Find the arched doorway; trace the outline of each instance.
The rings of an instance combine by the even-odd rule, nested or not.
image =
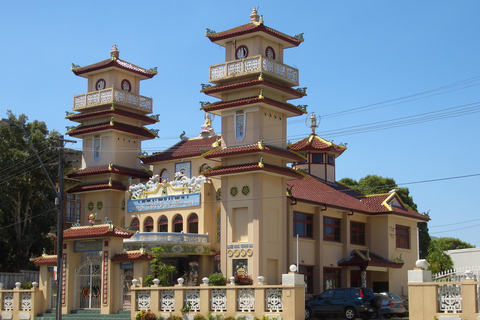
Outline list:
[[[122,276],[122,308],[124,311],[131,310],[131,291],[130,289],[132,284],[133,276],[133,270],[125,270],[123,275]]]
[[[78,309],[100,309],[101,293],[101,260],[97,257],[88,257],[79,268],[75,270],[76,277],[75,278],[75,304]]]

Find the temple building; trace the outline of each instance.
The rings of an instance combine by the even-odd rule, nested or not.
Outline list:
[[[216,101],[202,103],[204,118],[199,121],[198,136],[192,138],[180,137],[178,142],[166,150],[147,155],[142,154],[142,141],[157,138],[157,132],[146,127],[159,121],[153,114],[153,100],[141,95],[140,83],[157,75],[156,69],[146,69],[120,59],[120,51],[113,45],[109,59],[83,67],[72,67],[73,74],[87,79],[87,92],[73,97],[73,113],[66,117],[79,125],[66,132],[70,136],[83,139],[83,156],[81,166],[66,175],[81,181],[66,191],[81,203],[81,217],[64,232],[63,258],[62,309],[64,314],[79,309],[100,309],[102,313],[114,313],[131,307],[129,291],[133,278],[143,285],[148,274],[152,247],[163,248],[163,260],[177,268],[172,284],[181,276],[189,286],[199,285],[203,277],[219,271],[228,278],[240,274],[256,278],[263,275],[267,284],[280,284],[290,265],[296,264],[305,278],[305,294],[316,294],[333,287],[368,286],[377,291],[389,291],[407,296],[407,270],[414,267],[417,256],[417,223],[428,218],[407,208],[396,193],[364,196],[336,182],[336,160],[347,148],[325,140],[316,134],[317,118],[314,113],[307,113],[306,106],[291,104],[306,95],[306,89],[300,87],[299,71],[284,60],[284,49],[294,49],[303,43],[303,35],[290,36],[266,26],[254,8],[247,24],[222,32],[207,29],[206,38],[225,49],[224,61],[209,67],[208,85],[203,85],[202,92]],[[55,307],[53,287],[55,256],[44,255],[34,260],[41,268],[41,286],[46,309]],[[287,144],[287,119],[292,117],[307,118],[311,131],[303,140]],[[194,110],[184,105],[182,111]],[[215,133],[214,122],[220,126]]]

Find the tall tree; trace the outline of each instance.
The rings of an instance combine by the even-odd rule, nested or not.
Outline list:
[[[35,154],[37,152],[45,165],[52,180],[56,182],[58,174],[57,166],[52,164],[58,162],[58,154],[56,150],[59,135],[56,131],[49,132],[44,122],[35,121],[27,123],[28,118],[23,114],[17,117],[7,110],[8,120],[12,122],[17,126],[0,126],[0,191],[2,195],[0,202],[0,221],[1,225],[0,240],[0,271],[16,271],[33,267],[29,261],[30,255],[40,255],[44,248],[52,248],[52,241],[47,239],[47,235],[52,226],[56,226],[55,195]],[[31,141],[35,149],[33,149],[27,139]]]
[[[359,181],[349,178],[343,178],[338,182],[365,195],[388,193],[390,191],[394,189],[406,207],[417,212],[417,205],[414,203],[413,198],[410,194],[408,188],[402,188],[398,186],[393,178],[383,177],[376,175],[368,175],[363,178],[359,179]],[[429,235],[427,222],[420,222],[416,224],[419,229],[419,235],[420,257],[424,259],[427,255],[431,240]],[[428,213],[426,213],[426,214],[428,218]]]

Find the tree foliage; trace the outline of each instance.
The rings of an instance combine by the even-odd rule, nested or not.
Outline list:
[[[446,252],[447,248],[447,244],[439,239],[435,239],[431,241],[431,243],[428,252],[427,260],[430,265],[429,269],[433,274],[448,270],[453,268],[453,262],[450,256]]]
[[[364,195],[381,194],[387,193],[394,189],[395,191],[405,206],[412,210],[417,211],[417,205],[414,203],[413,198],[410,194],[408,188],[400,188],[398,186],[393,178],[383,177],[376,175],[368,175],[363,178],[359,179],[359,181],[349,178],[343,178],[338,182]],[[419,253],[421,258],[425,258],[427,255],[431,240],[429,235],[427,222],[420,222],[416,224],[419,229],[419,241],[420,251]]]
[[[59,135],[56,131],[49,132],[44,122],[35,121],[27,123],[28,118],[23,114],[17,117],[8,110],[8,120],[16,124],[16,126],[0,126],[0,191],[2,195],[0,202],[0,223],[2,231],[0,235],[0,271],[16,271],[33,268],[33,264],[29,260],[31,255],[40,255],[44,248],[52,248],[52,241],[46,238],[52,226],[56,226],[55,194],[45,175],[35,154],[35,149],[45,165],[52,180],[56,181],[58,176],[57,167],[50,164],[58,162],[58,156],[55,148],[59,143],[55,140]],[[34,150],[26,139],[30,139],[34,146]]]
[[[146,277],[145,282],[146,286],[150,286],[153,284],[153,280],[156,278],[160,280],[159,285],[162,286],[172,286],[172,276],[176,271],[176,267],[172,265],[167,264],[162,261],[162,257],[163,249],[160,247],[154,247],[152,250],[154,257],[151,262],[150,274]]]

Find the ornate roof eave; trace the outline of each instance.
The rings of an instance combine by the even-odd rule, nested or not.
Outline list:
[[[154,77],[158,72],[142,68],[128,62],[115,58],[110,58],[112,59],[107,59],[94,64],[89,65],[84,67],[72,67],[71,69],[74,74],[81,77],[88,78],[89,75],[110,70],[116,69],[120,69],[129,73],[133,75],[138,76],[142,79],[149,79]]]
[[[272,174],[282,176],[287,176],[291,178],[296,179],[303,177],[302,173],[293,169],[286,167],[281,167],[273,165],[260,163],[247,163],[249,164],[244,164],[225,166],[220,166],[212,168],[201,173],[207,177],[218,176],[238,175],[243,173],[256,172],[260,172]]]
[[[151,173],[144,170],[136,169],[120,166],[112,164],[107,165],[87,168],[75,169],[67,173],[66,177],[73,178],[78,177],[95,175],[102,174],[117,174],[127,176],[131,176],[135,178],[147,179],[151,177]]]
[[[247,154],[264,153],[288,159],[293,161],[297,161],[306,160],[306,158],[298,153],[287,149],[284,149],[268,145],[264,145],[261,141],[256,144],[230,147],[221,149],[215,149],[204,154],[203,157],[207,159],[215,159],[227,157],[231,157],[243,155]]]
[[[86,193],[90,192],[106,190],[117,191],[126,191],[127,187],[122,184],[121,182],[113,180],[108,180],[104,181],[87,183],[81,183],[70,188],[64,191],[68,193]]]
[[[178,159],[187,159],[191,158],[200,157],[204,153],[216,148],[218,148],[211,145],[216,143],[220,137],[220,135],[216,135],[216,136],[208,138],[194,138],[180,141],[165,151],[145,156],[139,156],[141,161],[146,164],[158,162],[167,161]],[[204,145],[200,146],[190,147],[184,147],[185,144],[190,144],[201,143],[204,142]],[[185,149],[189,152],[181,152]]]
[[[67,115],[65,119],[76,122],[83,122],[80,120],[90,119],[103,116],[113,115],[117,115],[122,116],[141,121],[145,124],[154,124],[160,121],[156,119],[148,116],[140,114],[130,112],[119,109],[117,109],[113,106],[110,108],[93,111]]]
[[[118,262],[139,261],[150,261],[155,257],[152,255],[148,254],[144,251],[140,250],[135,250],[137,251],[130,251],[122,253],[116,254],[116,255],[112,257],[111,261],[114,262]]]
[[[302,115],[306,113],[306,111],[298,107],[288,103],[284,103],[276,100],[264,97],[256,96],[255,97],[251,97],[228,101],[223,101],[210,104],[207,104],[199,109],[212,113],[216,114],[218,111],[228,109],[240,109],[246,105],[251,106],[255,104],[260,104],[260,103],[279,108],[286,111],[286,117]]]
[[[29,259],[36,265],[34,266],[47,265],[51,265],[53,266],[57,264],[57,256],[55,255],[49,255],[43,254],[42,256]]]
[[[297,142],[287,145],[287,149],[298,152],[305,151],[329,151],[341,155],[347,148],[346,146],[340,145],[335,144],[322,138],[315,134],[312,134],[307,137]],[[316,142],[318,142],[323,146],[321,147],[315,146]]]
[[[207,33],[206,36],[212,42],[217,44],[221,46],[225,46],[228,42],[234,39],[240,39],[253,36],[258,34],[259,35],[263,34],[265,38],[265,35],[272,37],[281,42],[285,48],[295,47],[300,45],[303,41],[303,38],[299,37],[295,37],[289,36],[274,29],[268,27],[263,24],[248,23],[244,25],[218,33],[214,32]]]
[[[134,232],[108,224],[99,224],[101,225],[86,226],[76,227],[72,227],[68,229],[63,232],[63,236],[64,240],[69,240],[82,239],[104,237],[115,237],[119,238],[128,239],[134,234]]]
[[[133,134],[144,137],[148,139],[158,138],[157,134],[146,128],[133,126],[126,124],[122,123],[118,122],[104,122],[90,125],[86,126],[80,125],[70,130],[65,134],[72,136],[80,136],[85,134],[89,134],[102,131],[111,130],[116,130]]]
[[[338,261],[337,264],[339,266],[348,266],[369,267],[369,266],[373,267],[396,268],[402,268],[405,263],[402,261],[392,261],[368,250],[362,250],[354,249],[349,256]],[[397,258],[400,260],[402,258]]]
[[[287,100],[301,98],[307,95],[305,92],[288,87],[282,86],[272,82],[268,81],[263,77],[258,79],[239,82],[231,84],[214,86],[208,87],[200,91],[207,95],[215,97],[220,99],[223,92],[229,92],[246,88],[251,88],[260,87],[258,88],[267,87],[281,92],[287,96]]]

